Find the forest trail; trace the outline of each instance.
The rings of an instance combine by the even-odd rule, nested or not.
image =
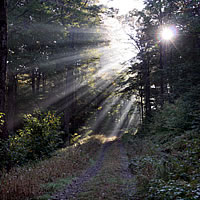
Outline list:
[[[53,195],[52,199],[56,200],[73,199],[83,200],[108,199],[130,199],[130,197],[134,193],[135,183],[134,178],[130,172],[128,166],[128,159],[125,148],[119,139],[115,141],[110,141],[103,144],[98,158],[95,164],[85,171],[82,176],[78,177],[77,179],[73,180],[71,184],[66,186],[64,190],[54,195]]]

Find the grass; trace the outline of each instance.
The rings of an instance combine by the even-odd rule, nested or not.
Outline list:
[[[83,187],[85,191],[83,191],[76,196],[76,199],[82,200],[95,199],[106,199],[111,200],[122,199],[126,199],[126,193],[125,191],[127,183],[128,185],[128,180],[124,179],[123,175],[122,177],[122,172],[120,156],[120,150],[118,145],[116,141],[106,153],[104,161],[102,167],[96,176],[92,178],[89,182],[85,183]]]
[[[97,156],[102,143],[106,141],[105,137],[101,135],[93,135],[83,139],[78,143],[74,145],[60,150],[56,152],[54,156],[47,160],[41,161],[33,165],[28,165],[24,167],[13,168],[9,173],[1,172],[0,185],[0,200],[11,200],[34,199],[45,199],[49,198],[51,193],[57,191],[65,185],[69,183],[72,178],[80,175],[84,170],[88,168],[91,163],[95,160]]]
[[[73,178],[71,177],[67,177],[69,178],[58,179],[57,181],[44,184],[45,185],[41,185],[41,186],[43,189],[45,193],[44,195],[38,197],[37,199],[41,200],[50,199],[52,194],[53,194],[57,191],[62,190],[66,185],[70,184]]]

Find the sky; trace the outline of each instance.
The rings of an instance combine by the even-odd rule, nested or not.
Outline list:
[[[99,0],[100,2],[101,3],[107,5],[108,7],[112,7],[117,8],[119,9],[119,13],[121,14],[125,14],[134,9],[135,8],[139,9],[140,11],[143,7],[143,0]]]
[[[132,41],[130,42],[129,36],[128,36],[125,25],[121,23],[117,16],[102,15],[104,24],[103,25],[106,30],[107,30],[106,33],[105,38],[110,39],[110,43],[109,47],[105,47],[103,51],[103,55],[101,57],[101,65],[104,66],[100,73],[104,73],[106,71],[104,70],[112,72],[114,70],[120,71],[127,67],[121,64],[125,62],[126,62],[132,58],[136,55],[136,50],[134,46]],[[126,14],[130,11],[136,8],[138,9],[142,9],[143,5],[143,0],[99,0],[99,3],[104,5],[108,7],[113,7],[119,9],[118,17],[120,15]]]

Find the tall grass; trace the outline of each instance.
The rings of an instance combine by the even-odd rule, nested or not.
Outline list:
[[[13,168],[9,173],[3,172],[5,171],[0,172],[0,200],[18,200],[29,199],[45,194],[45,188],[41,186],[50,182],[53,182],[59,179],[78,176],[88,167],[91,158],[95,158],[97,155],[102,143],[105,139],[101,136],[90,136],[81,141],[77,144],[73,146],[62,149],[56,152],[54,156],[47,160],[41,161],[36,164],[23,167]]]

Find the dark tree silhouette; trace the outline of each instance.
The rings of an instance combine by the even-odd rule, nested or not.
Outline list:
[[[0,113],[5,113],[5,105],[6,87],[6,80],[7,62],[7,5],[6,0],[1,0],[0,5]],[[3,139],[7,137],[6,124],[6,118],[4,114],[3,116],[3,120],[4,122],[1,128],[2,132],[0,136]]]

